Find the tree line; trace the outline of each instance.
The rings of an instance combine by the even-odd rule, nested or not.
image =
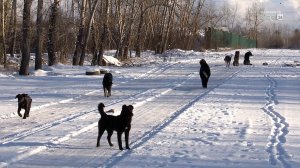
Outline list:
[[[45,53],[48,61],[46,64],[50,66],[60,63],[65,63],[69,62],[73,65],[83,66],[87,54],[92,55],[91,65],[102,65],[103,54],[105,50],[116,49],[115,57],[121,60],[129,59],[131,51],[135,52],[136,57],[140,57],[142,51],[147,50],[152,50],[159,55],[168,49],[177,48],[185,50],[200,50],[204,43],[201,34],[205,28],[223,26],[228,27],[231,31],[236,32],[256,40],[265,39],[260,28],[263,22],[263,7],[254,3],[242,17],[238,15],[238,5],[234,6],[225,3],[220,10],[212,1],[204,0],[22,0],[0,0],[0,17],[1,21],[0,28],[0,64],[7,68],[7,57],[12,57],[17,53],[21,54],[21,63],[19,71],[19,75],[29,75],[29,69],[30,53],[35,53],[35,69],[42,69],[44,55]],[[291,37],[294,47],[300,47],[297,40],[299,32],[297,29],[295,37]]]

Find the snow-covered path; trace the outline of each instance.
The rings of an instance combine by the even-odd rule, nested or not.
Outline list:
[[[257,60],[257,66],[243,66],[227,68],[223,65],[223,54],[217,55],[203,55],[191,54],[187,57],[179,55],[176,61],[166,62],[141,67],[123,68],[115,67],[111,69],[114,75],[113,97],[104,99],[100,83],[102,76],[92,77],[82,75],[83,69],[71,68],[60,74],[49,77],[15,77],[11,76],[0,78],[2,97],[1,109],[5,110],[0,115],[0,167],[285,167],[300,167],[300,151],[298,146],[300,131],[300,125],[297,121],[300,99],[299,68],[293,67],[282,67],[279,60],[287,60],[280,57],[271,57]],[[106,110],[113,108],[118,112],[123,104],[131,104],[135,107],[130,136],[130,142],[131,150],[118,151],[116,133],[111,137],[115,147],[109,147],[105,134],[101,140],[101,146],[96,149],[97,127],[97,122],[100,117],[96,109],[98,102],[103,102],[106,106]],[[34,102],[31,115],[28,119],[23,120],[17,116],[14,97],[18,90],[28,93],[34,98]],[[202,89],[198,73],[200,57],[204,57],[210,62],[212,73],[208,89]],[[270,61],[270,66],[261,66],[262,61]],[[256,52],[263,55],[265,51]],[[290,58],[300,59],[294,56]]]

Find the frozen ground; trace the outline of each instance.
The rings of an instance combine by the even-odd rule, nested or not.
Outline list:
[[[223,59],[226,54],[233,54],[234,51],[216,53],[212,52],[201,53],[190,51],[171,50],[166,60],[145,52],[143,58],[132,62],[141,66],[129,67],[106,67],[114,74],[114,81],[112,97],[104,98],[101,84],[103,76],[86,76],[85,72],[90,66],[78,67],[59,65],[36,72],[29,76],[20,76],[13,74],[0,73],[0,122],[0,167],[143,167],[196,167],[261,168],[272,167],[295,168],[300,167],[300,125],[299,121],[300,113],[300,66],[296,66],[300,60],[300,50],[271,50],[253,49],[251,60],[252,66],[241,65],[243,57],[240,58],[240,66],[226,68]],[[101,140],[101,146],[96,149],[97,123],[100,117],[96,109],[98,102],[104,102],[107,110],[114,109],[118,114],[123,104],[131,104],[135,107],[130,138],[131,150],[118,151],[116,133],[112,136],[113,148],[108,145],[105,133]],[[19,93],[29,93],[33,99],[30,117],[24,120],[17,116],[17,101],[14,96]],[[202,89],[198,72],[200,58],[206,59],[211,68],[212,74],[207,89]],[[247,50],[240,50],[243,55]]]

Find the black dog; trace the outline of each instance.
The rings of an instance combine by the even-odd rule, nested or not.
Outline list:
[[[125,132],[125,135],[126,149],[130,149],[129,146],[129,134],[131,127],[131,122],[133,114],[133,106],[131,105],[128,106],[123,104],[121,114],[117,116],[109,115],[104,112],[104,107],[105,107],[103,103],[99,103],[98,108],[99,114],[100,112],[101,117],[98,123],[98,132],[97,145],[95,146],[99,147],[100,145],[100,140],[105,130],[106,130],[108,134],[107,139],[110,146],[114,146],[111,142],[111,137],[113,133],[113,131],[117,131],[117,136],[119,148],[121,150],[123,150],[121,137],[123,132]]]
[[[21,109],[24,109],[25,111],[23,118],[24,119],[26,119],[26,117],[29,117],[30,107],[31,109],[32,98],[27,94],[19,94],[14,98],[18,98],[18,111],[17,111],[19,116],[22,117],[21,112],[20,114]]]
[[[234,61],[233,62],[233,66],[239,66],[239,58],[240,52],[239,51],[235,51]]]
[[[246,51],[244,58],[244,63],[243,61],[244,65],[252,65],[250,62],[250,56],[253,56],[251,52],[249,50],[247,53]]]
[[[111,92],[113,77],[111,73],[105,73],[104,77],[103,78],[102,85],[103,83],[104,96],[107,97],[111,96]]]
[[[224,59],[226,66],[226,67],[230,67],[231,60],[231,56],[227,55],[227,57],[226,55]]]
[[[202,85],[203,88],[207,88],[208,81],[210,77],[211,74],[209,65],[208,65],[204,59],[201,59],[200,62],[199,61],[201,68],[200,66],[199,74],[201,79]]]

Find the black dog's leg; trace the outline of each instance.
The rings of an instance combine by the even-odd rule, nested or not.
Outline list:
[[[203,88],[207,88],[207,84],[208,80],[206,77],[201,77],[202,86]]]
[[[26,119],[28,111],[28,109],[25,109],[24,116],[23,114],[23,119]]]
[[[113,133],[113,131],[107,131],[108,134],[107,139],[110,146],[114,146],[113,145],[111,142],[111,137]]]
[[[111,86],[110,86],[107,88],[108,92],[107,97],[111,96]]]
[[[17,112],[20,117],[22,117],[22,114],[20,113],[21,109],[21,107],[18,107],[18,111]]]
[[[108,96],[107,95],[107,92],[105,86],[103,84],[104,97]]]
[[[30,109],[29,107],[30,106],[26,107],[25,112],[23,118],[24,119],[26,119],[26,117],[29,117],[29,113]]]
[[[29,100],[28,103],[28,108],[27,106],[28,112],[26,116],[27,117],[29,117],[29,114],[31,106],[31,100]]]
[[[129,136],[130,128],[127,128],[125,131],[125,137],[126,149],[130,149],[129,144]]]
[[[119,150],[123,150],[122,143],[122,138],[121,140],[122,132],[117,132],[117,136],[119,148]]]
[[[101,146],[100,145],[100,140],[105,130],[106,129],[98,128],[98,135],[96,148],[97,147]]]

